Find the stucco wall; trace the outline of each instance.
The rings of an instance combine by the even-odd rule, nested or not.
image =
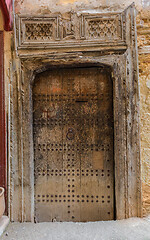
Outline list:
[[[137,19],[138,35],[139,57],[139,68],[140,90],[140,95],[141,101],[140,108],[141,112],[140,116],[141,122],[141,148],[142,170],[142,178],[143,188],[142,192],[143,196],[143,214],[146,215],[150,214],[150,39],[150,21],[149,0],[136,0],[135,2],[138,12]],[[66,12],[72,10],[90,9],[94,7],[102,11],[124,9],[132,3],[132,0],[119,0],[121,1],[115,0],[110,1],[104,0],[84,0],[80,1],[70,0],[31,0],[15,0],[15,12],[18,13],[30,14],[34,15],[39,14],[47,14],[57,12]]]
[[[44,0],[27,0],[19,1],[21,0],[16,0],[15,3],[15,8],[17,13],[27,13],[29,14],[34,12],[35,13],[39,13],[58,12],[65,12],[70,11],[76,9],[86,9],[97,8],[102,10],[105,11],[108,9],[113,9],[115,10],[120,9],[124,9],[134,2],[132,1],[134,0],[125,0],[127,1],[121,0],[122,1],[114,0],[109,1],[107,0],[81,0],[83,1],[75,0],[50,0],[52,1]],[[139,10],[141,7],[141,0],[136,0],[135,2],[136,6]]]
[[[140,124],[141,130],[141,152],[142,166],[143,198],[143,215],[145,215],[150,214],[150,11],[149,11],[145,8],[139,14],[137,18],[138,41],[139,51],[139,66],[140,88],[140,112],[141,126]]]

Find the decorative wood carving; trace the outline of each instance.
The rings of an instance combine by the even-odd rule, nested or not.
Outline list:
[[[99,43],[100,44],[117,42],[121,44],[125,45],[125,40],[123,34],[123,17],[124,13],[118,13],[114,14],[95,14],[97,15],[89,14],[84,14],[77,16],[77,14],[71,14],[70,19],[65,19],[60,15],[53,17],[32,17],[18,16],[19,32],[18,31],[19,39],[18,48],[51,48],[60,46],[64,46],[68,47],[73,45],[71,44],[79,44],[79,40],[81,46],[85,46],[91,44]]]
[[[120,13],[121,14],[103,15],[105,14],[98,16],[99,15],[92,16],[94,15],[83,15],[82,18],[82,30],[83,28],[82,37],[84,37],[86,39],[92,40],[103,41],[113,42],[117,40],[120,41],[124,41],[122,33],[122,27],[123,29],[122,20],[122,14]]]
[[[48,41],[52,39],[53,35],[53,24],[49,23],[37,23],[33,24],[31,23],[27,23],[25,26],[26,30],[25,33],[25,37],[27,41],[36,41],[41,40],[46,41],[44,40]]]

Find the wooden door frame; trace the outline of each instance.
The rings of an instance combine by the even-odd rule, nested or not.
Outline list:
[[[132,74],[133,72],[129,62],[129,67],[130,75],[126,75],[126,62],[128,57],[126,54],[114,56],[111,59],[111,66],[110,63],[110,56],[100,57],[95,60],[95,57],[91,58],[90,64],[83,55],[82,61],[77,55],[75,59],[68,55],[67,62],[65,58],[64,66],[78,67],[79,62],[80,60],[80,66],[97,66],[110,68],[113,83],[114,129],[114,153],[115,175],[115,199],[116,219],[122,219],[130,217],[140,217],[142,213],[141,199],[140,160],[139,129],[138,120],[139,122],[138,107],[138,89],[136,83],[129,88],[130,82],[134,79]],[[20,82],[19,86],[18,105],[19,106],[18,113],[19,124],[18,128],[19,134],[19,164],[20,166],[19,173],[22,183],[19,188],[20,199],[16,199],[17,205],[22,210],[18,212],[16,217],[17,221],[34,221],[34,160],[33,137],[32,100],[32,88],[36,74],[52,68],[61,67],[64,55],[63,54],[60,61],[59,56],[54,64],[54,60],[48,60],[48,65],[45,61],[45,58],[39,59],[30,59],[30,64],[28,59],[22,59],[22,68],[19,82]],[[132,99],[126,96],[132,96],[133,88],[136,95],[136,103],[133,104]],[[133,107],[135,108],[134,114],[132,111]],[[35,68],[31,69],[33,66],[33,60]],[[16,202],[12,204],[16,206]],[[136,126],[135,123],[135,118],[136,120]]]
[[[14,126],[14,130],[13,134],[17,141],[14,146],[14,154],[11,166],[15,174],[10,177],[11,181],[10,188],[11,192],[10,207],[12,221],[34,221],[34,157],[33,140],[32,95],[32,88],[36,74],[52,68],[56,68],[68,66],[76,67],[83,66],[97,66],[106,67],[110,69],[113,84],[114,128],[114,151],[115,173],[115,190],[116,212],[116,219],[122,219],[132,217],[138,217],[142,216],[141,194],[141,170],[140,147],[139,120],[139,89],[137,49],[136,28],[136,11],[133,4],[118,15],[118,23],[117,28],[122,29],[121,34],[111,42],[107,42],[103,39],[92,41],[88,39],[89,35],[85,31],[85,21],[87,25],[90,18],[94,20],[98,18],[106,20],[106,15],[102,13],[97,16],[97,13],[80,16],[75,15],[78,22],[77,26],[82,26],[81,30],[80,41],[78,39],[78,30],[73,40],[62,40],[59,38],[62,25],[59,26],[59,16],[53,15],[46,18],[43,16],[16,16],[16,37],[18,58],[17,69],[18,74],[14,76],[14,88],[15,94],[12,100],[15,113],[13,116]],[[38,40],[38,41],[30,39],[30,32],[24,34],[26,24],[32,25],[42,23],[41,26],[49,21],[53,24],[57,34],[51,37],[57,38],[47,42]],[[110,20],[114,19],[114,13],[109,13],[107,16]],[[33,26],[31,29],[32,36],[37,34]],[[29,38],[25,38],[29,34]]]

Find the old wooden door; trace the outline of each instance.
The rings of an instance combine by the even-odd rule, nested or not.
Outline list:
[[[93,221],[114,219],[114,181],[113,158],[113,123],[112,82],[108,72],[99,68],[77,68],[75,69],[60,69],[48,71],[41,74],[37,75],[33,91],[34,146],[35,180],[35,221],[39,222],[46,221]]]

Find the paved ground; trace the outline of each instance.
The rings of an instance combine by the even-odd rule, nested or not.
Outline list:
[[[2,235],[9,223],[9,218],[6,216],[2,216],[2,218],[0,218],[0,237]]]
[[[116,221],[99,222],[79,223],[40,223],[36,224],[30,223],[11,223],[6,230],[0,240],[150,240],[150,217],[143,219],[134,218],[126,220]]]

